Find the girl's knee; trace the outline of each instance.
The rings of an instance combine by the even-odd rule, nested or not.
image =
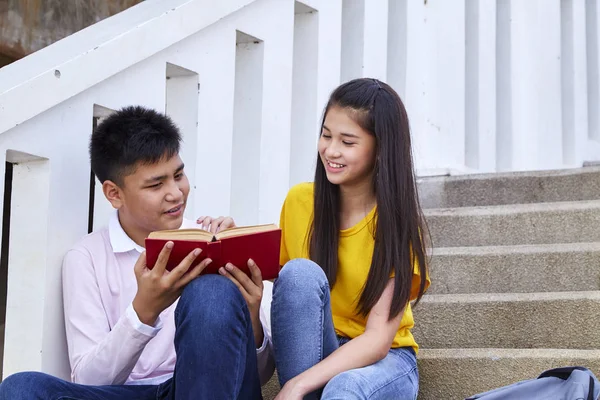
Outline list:
[[[322,400],[345,399],[350,399],[354,400],[363,399],[387,399],[392,398],[400,400],[413,400],[417,398],[418,390],[418,372],[416,367],[406,370],[398,370],[390,375],[389,371],[381,371],[382,364],[378,367],[373,365],[369,367],[350,370],[339,374],[329,381],[324,389]]]
[[[299,309],[305,308],[307,304],[322,303],[329,298],[329,286],[327,278],[321,268],[315,263],[309,260],[303,259],[295,259],[285,264],[280,273],[273,286],[273,293],[272,310],[285,309],[288,313],[290,308]]]
[[[354,370],[343,372],[337,375],[328,382],[323,391],[322,400],[346,399],[351,400],[360,400],[368,398],[368,393],[365,392],[365,385],[362,381],[362,377]]]
[[[321,286],[328,283],[326,276],[321,267],[312,261],[307,259],[295,259],[286,263],[281,270],[278,277],[275,282],[274,286],[302,287],[305,288],[311,285],[316,285]]]

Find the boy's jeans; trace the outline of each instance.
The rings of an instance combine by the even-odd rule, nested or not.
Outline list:
[[[160,385],[142,385],[85,386],[67,382],[45,374],[34,372],[19,373],[9,377],[0,384],[0,400],[132,400],[227,399],[261,399],[255,344],[250,317],[245,300],[235,285],[225,277],[214,275],[206,275],[198,278],[188,284],[184,290],[175,311],[176,334],[174,341],[177,357],[174,377]]]
[[[318,363],[338,348],[348,342],[349,338],[337,337],[332,320],[330,301],[330,291],[327,279],[321,268],[310,260],[297,259],[289,262],[284,266],[274,284],[271,312],[272,334],[276,366],[281,386],[289,380]],[[415,400],[418,392],[418,373],[415,354],[412,348],[392,348],[384,359],[367,367],[346,371],[336,376],[328,382],[322,391],[316,391],[304,399],[404,399]]]

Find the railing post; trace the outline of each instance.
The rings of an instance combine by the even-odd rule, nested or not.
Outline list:
[[[406,87],[405,102],[410,120],[417,169],[419,174],[442,173],[465,170],[465,0],[449,0],[445,1],[408,1],[406,15],[407,25],[407,52]]]

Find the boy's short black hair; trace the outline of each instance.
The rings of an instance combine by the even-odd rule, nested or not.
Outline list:
[[[92,134],[89,147],[92,170],[101,183],[108,180],[122,186],[124,177],[134,172],[138,164],[153,164],[166,157],[168,159],[178,154],[180,149],[181,135],[178,128],[169,117],[154,110],[138,106],[128,106],[112,114],[99,124]]]

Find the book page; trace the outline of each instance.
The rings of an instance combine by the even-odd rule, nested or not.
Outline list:
[[[220,232],[215,236],[217,240],[224,239],[230,237],[234,237],[241,236],[249,234],[272,231],[279,229],[276,225],[272,224],[266,224],[264,225],[260,225],[239,227],[231,228],[224,230]]]
[[[200,241],[209,242],[213,240],[214,238],[213,234],[207,231],[200,229],[181,229],[179,230],[170,230],[156,231],[149,234],[148,238],[152,239],[175,240],[179,240]]]

